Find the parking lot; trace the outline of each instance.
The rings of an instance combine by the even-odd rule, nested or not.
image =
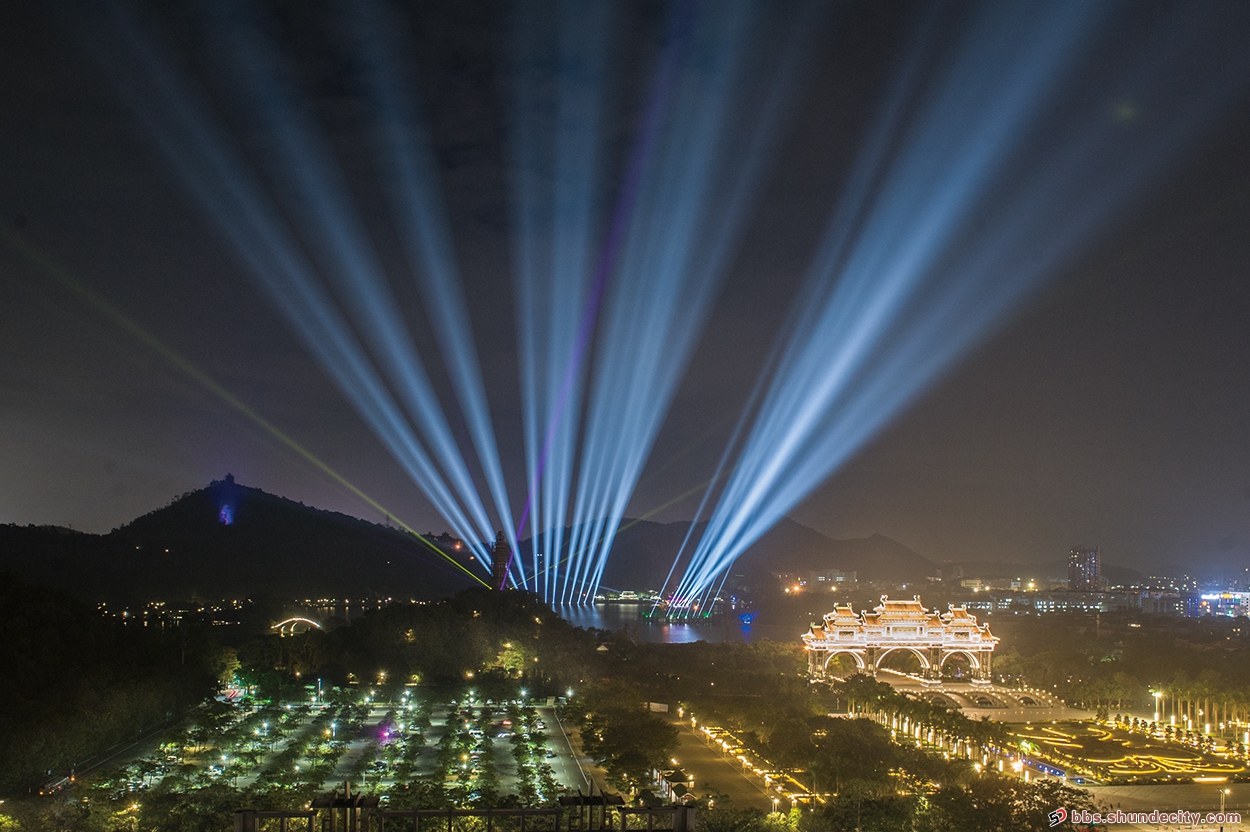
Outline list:
[[[521,805],[551,802],[562,790],[584,788],[586,782],[551,706],[528,701],[483,701],[467,693],[457,697],[440,696],[409,686],[387,696],[373,689],[338,690],[296,701],[258,703],[245,699],[214,702],[199,711],[189,724],[165,737],[151,752],[88,778],[79,789],[87,798],[124,804],[148,794],[185,792],[223,785],[247,794],[314,796],[351,782],[353,790],[382,796],[384,801],[398,807],[490,804],[512,794]]]

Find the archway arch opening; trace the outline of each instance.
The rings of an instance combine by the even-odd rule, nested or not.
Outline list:
[[[954,681],[969,681],[975,678],[979,664],[974,656],[962,651],[956,651],[943,657],[941,667],[941,675],[943,679]]]
[[[880,654],[876,663],[877,670],[887,670],[914,675],[922,674],[928,667],[928,662],[924,655],[918,649],[907,647],[893,647]]]
[[[858,673],[865,672],[866,666],[862,657],[858,654],[851,651],[836,651],[826,658],[824,666],[825,675],[843,678]]]

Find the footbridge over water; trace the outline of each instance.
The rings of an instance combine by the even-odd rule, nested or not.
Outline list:
[[[284,620],[277,622],[270,627],[281,636],[293,636],[314,629],[323,629],[322,623],[305,615],[295,614],[284,616]]]

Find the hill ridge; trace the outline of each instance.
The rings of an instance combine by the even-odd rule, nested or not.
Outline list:
[[[335,511],[316,508],[227,479],[174,497],[169,503],[101,535],[79,532],[70,535],[33,526],[0,525],[0,570],[11,571],[37,583],[57,585],[87,600],[118,599],[134,600],[247,597],[258,592],[293,597],[409,597],[424,599],[446,596],[472,584],[472,579],[408,533]],[[230,508],[230,518],[223,517],[223,507]]]
[[[442,597],[474,583],[470,577],[407,532],[331,510],[316,508],[227,478],[185,493],[103,535],[56,527],[0,525],[0,570],[13,572],[30,581],[59,586],[89,601],[248,597],[259,592],[286,597]],[[771,574],[839,570],[857,573],[861,581],[918,582],[935,573],[937,565],[880,532],[864,538],[836,539],[784,517],[735,561],[733,572],[747,582],[772,581]],[[689,521],[662,522],[627,518],[621,522],[603,578],[604,585],[632,589],[658,588],[689,529]],[[452,551],[449,544],[445,553],[483,578],[483,570],[470,566],[467,551]],[[697,540],[707,523],[698,523],[690,540]],[[521,553],[529,551],[529,540],[522,542]]]

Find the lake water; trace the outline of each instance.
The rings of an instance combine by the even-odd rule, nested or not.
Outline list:
[[[750,643],[764,640],[797,642],[806,628],[802,623],[772,623],[758,619],[751,626],[744,626],[732,615],[720,616],[708,622],[695,624],[645,620],[641,614],[649,608],[649,604],[555,605],[555,611],[575,626],[613,631],[626,630],[630,639],[639,642],[670,643],[688,643],[702,640],[715,643]]]

